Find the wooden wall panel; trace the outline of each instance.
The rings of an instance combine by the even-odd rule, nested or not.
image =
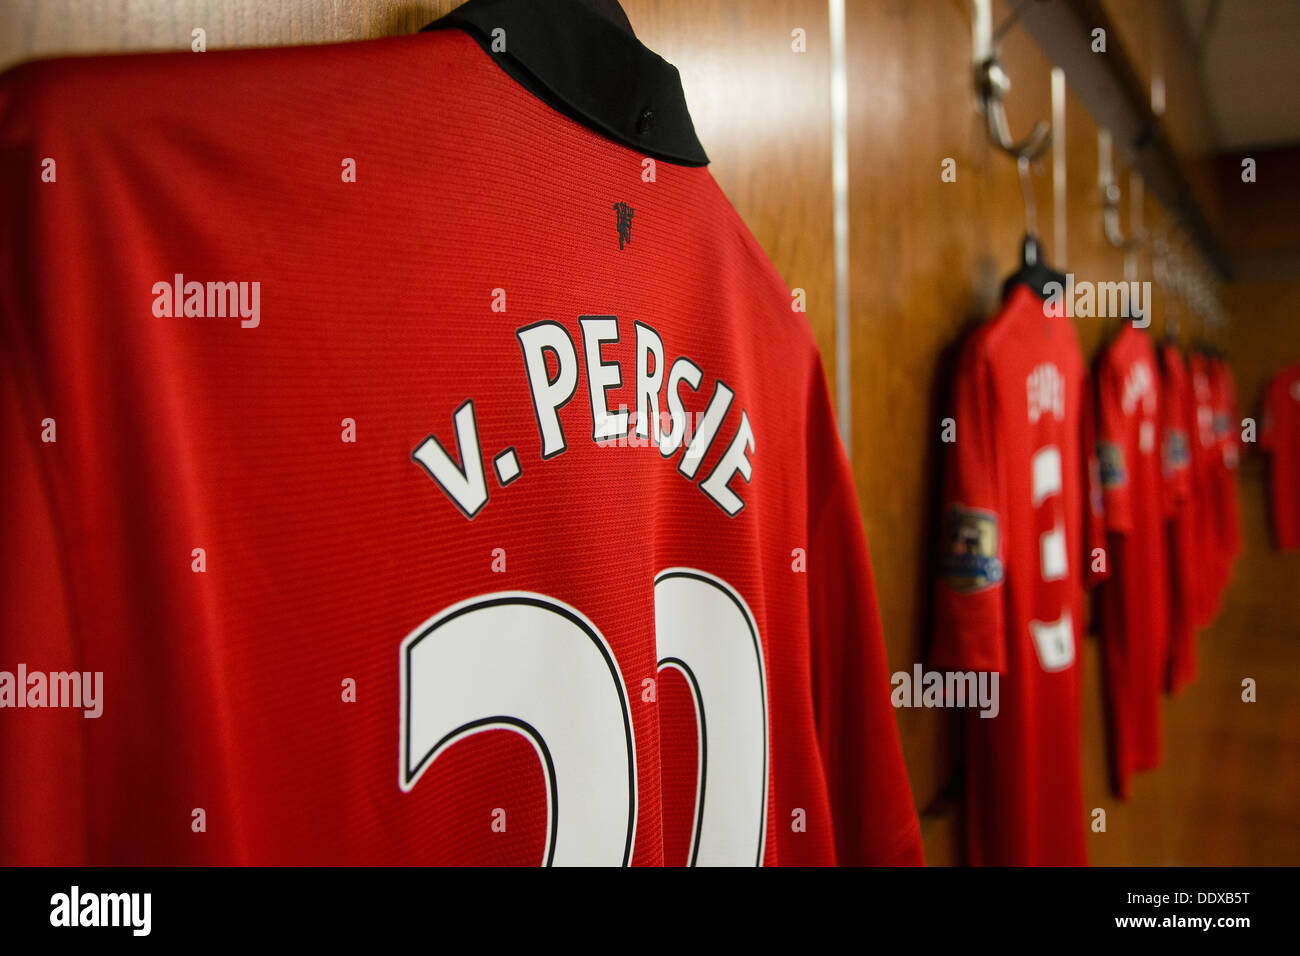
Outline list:
[[[692,3],[681,0],[626,0],[622,4],[640,40],[677,67],[696,130],[710,158],[713,176],[791,288],[804,288],[809,319],[823,355],[832,396],[835,392],[833,223],[831,161],[829,16],[825,0],[776,0],[760,3],[732,0]],[[807,40],[806,53],[792,52],[792,30],[803,29]]]
[[[1099,0],[1100,7],[1110,21],[1115,35],[1110,38],[1110,55],[1125,55],[1148,93],[1157,77],[1162,78],[1167,92],[1164,112],[1160,120],[1163,134],[1167,138],[1196,201],[1212,228],[1218,230],[1228,209],[1217,186],[1212,154],[1215,133],[1213,121],[1206,107],[1206,98],[1198,58],[1192,47],[1192,38],[1178,8],[1178,0]]]
[[[343,3],[318,0],[277,0],[273,4],[252,0],[9,0],[0,6],[0,69],[34,56],[132,51],[189,49],[194,27],[205,29],[208,49],[341,42],[410,33],[458,5],[461,0],[363,0]]]
[[[1217,193],[1222,197],[1222,206],[1232,212],[1224,216],[1219,224],[1223,240],[1243,276],[1262,271],[1300,273],[1300,164],[1300,145],[1219,156],[1215,164]],[[1256,162],[1256,181],[1243,182],[1242,160],[1249,157]]]

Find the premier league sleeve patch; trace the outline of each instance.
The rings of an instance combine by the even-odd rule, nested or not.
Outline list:
[[[1097,448],[1100,466],[1101,482],[1103,489],[1109,489],[1121,487],[1127,484],[1127,474],[1123,448],[1117,443],[1105,441],[1098,441]]]
[[[1163,448],[1163,469],[1165,474],[1172,474],[1189,466],[1190,458],[1188,437],[1185,431],[1171,429],[1166,433]]]
[[[952,589],[961,594],[977,592],[998,585],[1004,577],[1003,564],[999,557],[999,517],[993,512],[956,505],[947,510],[941,573]]]

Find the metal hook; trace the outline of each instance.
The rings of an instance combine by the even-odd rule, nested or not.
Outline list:
[[[1046,121],[1039,121],[1028,135],[1019,141],[1015,141],[1010,133],[1003,102],[1011,87],[1011,81],[998,59],[998,47],[1003,36],[1019,17],[1019,8],[1013,9],[1012,14],[994,31],[992,23],[992,9],[990,0],[973,0],[974,11],[973,30],[973,59],[976,64],[975,81],[980,106],[986,117],[990,138],[997,147],[1018,159],[1024,158],[1033,161],[1041,157],[1051,143],[1051,124]]]
[[[1030,159],[1026,156],[1020,156],[1017,160],[1017,170],[1025,206],[1026,218],[1026,231],[1028,235],[1037,236],[1038,232],[1037,227],[1036,205],[1034,200],[1030,172]]]
[[[1103,205],[1103,223],[1105,236],[1111,245],[1125,253],[1134,251],[1142,246],[1146,238],[1144,232],[1127,238],[1123,235],[1119,222],[1119,208],[1121,193],[1117,184],[1111,182],[1102,187]]]
[[[1115,179],[1112,162],[1112,144],[1110,131],[1101,128],[1098,132],[1098,162],[1099,180],[1102,196],[1102,209],[1104,233],[1109,243],[1116,248],[1126,253],[1135,251],[1145,243],[1147,236],[1143,231],[1131,237],[1125,237],[1120,226],[1120,217],[1119,208],[1122,196],[1121,191]]]
[[[1179,232],[1175,236],[1187,256],[1181,255],[1176,252],[1169,256],[1172,267],[1169,271],[1176,290],[1186,307],[1189,317],[1198,317],[1203,332],[1208,334],[1212,330],[1218,330],[1226,323],[1227,317],[1203,265],[1183,234]]]
[[[1165,289],[1170,289],[1170,280],[1169,259],[1170,253],[1166,230],[1161,230],[1154,235],[1152,243],[1152,272],[1155,282]]]
[[[1170,248],[1167,231],[1163,229],[1154,235],[1152,243],[1152,269],[1153,277],[1158,285],[1167,292],[1176,292],[1176,264]],[[1177,300],[1177,294],[1165,297],[1165,324],[1167,337],[1172,339],[1178,337],[1183,322]]]
[[[995,54],[981,62],[976,68],[976,82],[982,106],[986,116],[990,138],[998,148],[1020,160],[1034,161],[1041,157],[1051,145],[1051,127],[1049,121],[1039,120],[1029,134],[1019,141],[1013,139],[1010,132],[1003,101],[1011,86],[1010,80]]]

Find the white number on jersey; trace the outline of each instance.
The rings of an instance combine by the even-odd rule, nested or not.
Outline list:
[[[546,772],[547,834],[543,865],[628,865],[636,833],[636,752],[626,685],[610,647],[596,626],[577,610],[547,596],[525,592],[502,592],[478,597],[450,607],[415,629],[402,643],[399,786],[409,792],[449,746],[474,734],[493,729],[508,729],[528,738]],[[655,578],[655,607],[659,670],[674,668],[684,675],[691,690],[698,730],[698,775],[689,862],[693,865],[761,865],[764,858],[768,780],[766,685],[761,643],[754,618],[740,595],[721,579],[693,569],[671,568]],[[543,674],[563,674],[563,681],[541,680]]]
[[[1030,621],[1030,632],[1040,664],[1046,672],[1061,670],[1073,663],[1075,650],[1071,616],[1067,608],[1062,608],[1060,617],[1050,622]],[[1047,444],[1034,453],[1031,464],[1033,507],[1038,510],[1060,496],[1063,489],[1062,461],[1059,447]],[[1064,525],[1057,500],[1056,516],[1052,530],[1042,533],[1039,540],[1041,579],[1047,582],[1064,579],[1068,573],[1068,558]]]
[[[604,637],[580,612],[548,597],[521,591],[485,595],[452,607],[426,622],[403,641],[401,652],[401,788],[408,792],[444,750],[465,737],[491,729],[511,729],[531,740],[547,773],[548,833],[544,865],[627,865],[631,855],[636,819],[635,758],[631,718],[624,681]],[[547,674],[564,674],[563,683],[542,679]]]
[[[660,670],[673,667],[683,673],[692,692],[697,722],[699,757],[695,814],[689,859],[690,865],[762,865],[764,851],[767,801],[767,734],[765,677],[758,629],[747,606],[736,592],[719,579],[691,569],[675,568],[663,571],[655,581],[656,635]]]

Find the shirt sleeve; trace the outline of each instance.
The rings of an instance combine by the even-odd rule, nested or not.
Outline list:
[[[1084,586],[1089,589],[1109,577],[1109,561],[1096,562],[1094,556],[1100,548],[1103,555],[1106,547],[1105,516],[1100,463],[1097,451],[1096,420],[1091,379],[1085,375],[1080,391],[1081,403],[1082,458],[1085,473],[1083,477],[1084,500],[1083,547]]]
[[[937,670],[965,670],[1004,671],[1006,662],[1005,639],[1006,495],[1003,463],[998,453],[994,413],[995,396],[989,371],[976,344],[972,344],[963,358],[954,381],[951,432],[948,443],[939,541],[936,624],[928,663]]]
[[[1237,557],[1243,553],[1239,491],[1238,468],[1241,450],[1240,437],[1240,418],[1237,405],[1235,379],[1227,363],[1221,363],[1222,399],[1224,429],[1221,438],[1223,455],[1225,491],[1225,512],[1228,553],[1231,557]]]
[[[1110,531],[1127,534],[1133,528],[1130,464],[1126,459],[1130,443],[1127,439],[1132,420],[1123,411],[1121,399],[1122,387],[1121,377],[1110,362],[1104,362],[1097,376],[1098,453],[1106,526]]]
[[[71,549],[77,542],[55,494],[54,481],[76,454],[61,408],[49,398],[51,384],[35,374],[34,349],[59,334],[42,317],[29,270],[42,269],[36,242],[47,209],[40,200],[59,185],[28,189],[44,151],[33,140],[42,125],[33,114],[33,97],[25,95],[11,70],[9,83],[0,84],[0,179],[5,185],[0,201],[0,438],[4,461],[0,471],[0,633],[0,694],[6,702],[0,719],[0,865],[85,865],[88,851],[86,757],[89,718],[83,709],[67,707],[14,707],[21,695],[25,704],[41,686],[19,676],[84,671],[88,666],[71,610],[71,582],[87,578],[82,568],[73,567]],[[80,622],[82,629],[99,625],[94,619]]]
[[[0,471],[0,565],[0,603],[3,607],[4,627],[0,631],[0,660],[12,683],[0,693],[9,698],[0,727],[0,865],[76,865],[85,863],[87,847],[84,795],[86,720],[82,709],[49,707],[13,709],[18,694],[27,699],[31,688],[19,682],[18,674],[83,671],[74,640],[59,533],[47,478],[55,457],[66,452],[57,442],[43,442],[40,437],[48,412],[19,406],[13,375],[0,363],[0,422],[6,451],[5,466]]]
[[[1221,384],[1222,432],[1220,438],[1222,444],[1225,467],[1231,470],[1237,468],[1240,455],[1240,423],[1236,398],[1235,380],[1225,363],[1219,370]]]
[[[1176,380],[1171,376],[1166,376],[1165,385],[1161,393],[1161,452],[1162,474],[1167,517],[1173,517],[1179,506],[1191,494],[1190,457],[1190,425],[1182,391],[1174,386]]]
[[[923,861],[919,824],[903,759],[895,715],[871,565],[852,474],[836,429],[820,361],[810,408],[810,428],[808,464],[811,490],[808,577],[813,695],[820,750],[830,798],[838,865],[921,865]]]

